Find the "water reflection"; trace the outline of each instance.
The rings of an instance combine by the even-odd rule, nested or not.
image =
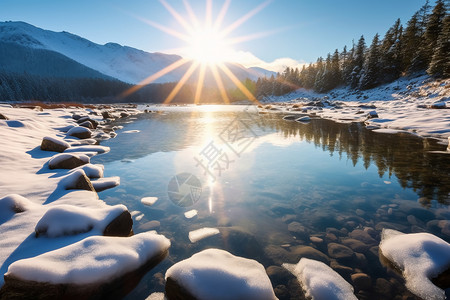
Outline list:
[[[350,282],[350,273],[364,272],[372,278],[374,287],[378,281],[386,282],[397,295],[409,295],[403,286],[401,276],[383,268],[378,259],[378,245],[382,228],[391,228],[406,232],[429,231],[449,241],[450,228],[441,221],[449,220],[450,155],[432,151],[445,151],[445,147],[434,140],[419,138],[409,134],[383,134],[366,130],[361,123],[338,124],[328,120],[313,119],[307,124],[283,120],[280,113],[260,115],[240,109],[233,111],[176,111],[142,116],[133,123],[124,124],[123,131],[141,130],[135,133],[123,134],[102,143],[111,147],[111,153],[95,156],[91,161],[105,164],[105,176],[121,176],[121,185],[117,188],[100,193],[100,197],[110,204],[123,203],[135,214],[134,231],[138,232],[155,229],[172,240],[169,257],[145,277],[128,298],[145,298],[152,291],[164,291],[164,271],[174,263],[204,249],[214,247],[225,249],[236,255],[256,259],[267,268],[298,262],[300,256],[323,260]],[[199,178],[203,186],[202,198],[191,207],[179,207],[167,198],[167,185],[173,176],[182,172],[189,172]],[[195,158],[207,159],[201,154],[208,145],[213,145],[230,159],[229,166],[221,170],[221,175],[212,165],[210,171],[216,176],[215,181]],[[247,143],[236,151],[231,151],[232,141],[220,137],[237,120],[242,122]],[[271,277],[274,287],[281,284],[287,292],[280,299],[299,298],[299,288],[292,277],[282,277],[282,281]],[[192,244],[188,237],[190,232],[204,227],[218,228],[220,233]],[[330,254],[330,245],[344,245],[352,248],[352,257],[337,258]],[[153,206],[144,206],[139,199],[149,196],[159,198]],[[389,295],[383,295],[377,290],[364,299],[389,299]],[[199,211],[195,217],[188,219],[183,214],[192,209]],[[123,159],[134,160],[127,164]]]

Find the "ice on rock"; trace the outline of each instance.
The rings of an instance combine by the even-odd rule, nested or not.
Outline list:
[[[120,177],[116,176],[114,176],[112,177],[104,178],[100,178],[91,182],[96,192],[98,192],[111,188],[118,186],[120,183]]]
[[[188,219],[190,219],[196,216],[198,212],[198,211],[194,209],[189,211],[188,211],[184,213],[184,216]]]
[[[148,206],[152,206],[158,199],[158,197],[145,197],[141,199],[141,203]]]
[[[80,285],[107,281],[121,276],[144,265],[150,260],[160,256],[166,252],[170,246],[170,241],[165,237],[152,232],[145,232],[129,237],[116,237],[92,236],[71,245],[33,257],[16,261],[10,265],[6,274],[5,278],[9,276],[31,281],[42,282],[47,282],[55,284],[76,284]]]
[[[220,232],[217,228],[211,228],[205,227],[203,228],[202,228],[192,231],[189,232],[189,240],[193,243],[194,243],[205,238],[221,233]]]
[[[187,259],[179,262],[168,269],[165,275],[167,283],[169,278],[197,299],[202,300],[209,300],[213,299],[217,300],[240,299],[254,300],[277,299],[273,291],[272,286],[263,266],[258,261],[235,256],[226,251],[217,249],[208,249],[197,253]],[[166,295],[170,292],[166,284]]]
[[[101,234],[109,223],[128,209],[123,205],[110,206],[100,209],[92,209],[69,205],[59,205],[54,207],[49,208],[36,225],[35,230],[36,236],[45,235],[52,238],[65,235],[72,235],[85,232],[92,230],[97,230]]]
[[[64,151],[65,153],[72,152],[89,152],[106,153],[110,151],[110,148],[106,146],[96,145],[81,145],[79,146],[74,146],[71,148],[67,149]]]
[[[441,289],[432,283],[430,279],[436,277],[443,272],[450,268],[450,244],[436,236],[428,233],[417,233],[405,234],[395,230],[389,229],[383,229],[382,234],[382,239],[380,245],[380,250],[384,256],[402,270],[406,283],[406,287],[414,294],[424,299],[445,299],[445,292]]]
[[[284,264],[282,266],[296,276],[305,292],[307,297],[310,297],[314,300],[357,300],[352,286],[340,276],[340,275],[327,265],[322,262],[305,258],[301,258],[299,262],[296,265],[292,264]]]

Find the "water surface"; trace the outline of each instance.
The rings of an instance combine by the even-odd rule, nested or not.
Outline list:
[[[438,221],[450,219],[449,203],[450,195],[450,154],[441,153],[447,147],[432,139],[425,139],[409,134],[384,134],[366,130],[363,123],[340,124],[329,120],[315,119],[306,124],[284,120],[281,113],[258,114],[256,108],[239,106],[201,106],[192,108],[176,108],[140,116],[132,122],[127,119],[117,121],[117,125],[123,125],[116,138],[101,143],[112,148],[110,153],[93,157],[92,162],[105,164],[105,176],[121,176],[120,187],[100,193],[100,197],[110,204],[124,203],[134,215],[134,233],[155,229],[172,240],[169,257],[144,277],[134,291],[129,295],[130,299],[144,299],[152,292],[164,290],[164,272],[171,265],[204,249],[214,247],[227,250],[236,255],[256,259],[266,267],[279,266],[284,262],[295,263],[303,256],[319,257],[349,280],[352,273],[363,272],[372,277],[372,291],[360,291],[358,297],[362,299],[379,299],[390,296],[378,294],[380,279],[386,279],[393,288],[392,296],[408,294],[402,287],[402,278],[382,265],[377,257],[381,228],[394,228],[406,233],[426,231],[450,241],[450,229]],[[168,196],[168,186],[174,175],[188,173],[198,178],[202,189],[197,203],[186,207],[177,206]],[[364,245],[357,249],[352,259],[337,259],[329,256],[327,244],[348,242],[349,238],[364,241]],[[280,299],[298,298],[298,285],[293,278],[285,277],[279,282],[272,277],[272,282]],[[221,233],[191,244],[188,236],[189,232],[203,227],[219,228]],[[152,206],[141,204],[141,197],[158,197],[158,201]],[[190,220],[185,217],[184,213],[195,208],[199,214]]]

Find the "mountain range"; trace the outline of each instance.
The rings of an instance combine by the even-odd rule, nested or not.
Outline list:
[[[182,58],[181,56],[161,53],[151,53],[115,43],[108,43],[104,45],[97,44],[79,36],[66,32],[56,32],[39,28],[24,22],[0,22],[0,71],[37,75],[46,77],[79,78],[94,78],[115,79],[126,83],[137,84],[149,76],[161,70]],[[269,77],[275,73],[261,68],[246,68],[241,65],[233,63],[226,63],[228,67],[239,80],[251,79],[255,80],[259,77]],[[153,83],[178,82],[193,62],[191,61],[157,79]],[[212,74],[207,73],[205,85],[215,84]],[[190,82],[196,82],[199,76],[198,70],[190,77]],[[224,85],[230,85],[231,81],[225,78]]]

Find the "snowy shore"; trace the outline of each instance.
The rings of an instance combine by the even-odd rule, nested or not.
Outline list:
[[[49,284],[69,284],[77,286],[91,285],[90,293],[106,282],[138,269],[153,259],[160,260],[171,244],[164,236],[153,233],[142,233],[129,238],[132,224],[131,216],[124,205],[110,206],[98,198],[96,191],[115,186],[120,183],[118,178],[103,178],[103,166],[90,164],[90,156],[109,151],[108,147],[98,146],[91,135],[104,138],[107,130],[90,130],[91,125],[79,126],[72,116],[81,115],[92,124],[105,123],[96,114],[88,115],[91,110],[73,108],[48,110],[21,108],[13,108],[9,105],[1,105],[0,110],[2,117],[0,124],[0,138],[3,148],[0,152],[0,163],[3,169],[0,178],[0,275],[1,298],[18,292],[15,288],[19,279],[23,288],[28,285],[28,292],[42,293],[36,283]],[[47,143],[53,143],[57,146],[54,151],[44,151],[47,147],[42,142],[45,138]],[[74,137],[78,133],[88,134],[83,140]],[[61,297],[70,296],[64,293]]]
[[[291,113],[295,111],[313,113],[318,116],[340,122],[359,122],[366,121],[366,125],[373,129],[390,129],[383,132],[388,133],[394,133],[399,130],[417,134],[421,136],[429,136],[447,140],[450,135],[450,79],[438,81],[432,79],[427,75],[414,78],[404,78],[392,83],[369,90],[363,91],[356,91],[345,88],[337,89],[325,94],[316,93],[312,91],[301,89],[289,94],[277,97],[272,96],[265,99],[263,104],[270,104],[281,111]],[[368,114],[374,110],[378,118],[368,118]],[[296,105],[300,107],[295,109],[291,106]]]

